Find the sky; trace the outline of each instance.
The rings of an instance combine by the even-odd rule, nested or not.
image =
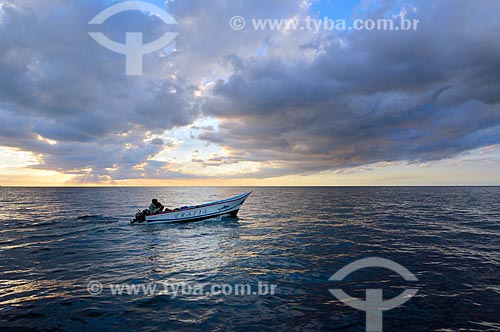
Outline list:
[[[117,14],[98,26],[88,24],[98,13],[122,1],[102,0],[0,0],[0,186],[220,185],[265,186],[278,185],[500,185],[500,45],[497,34],[500,29],[500,2],[493,0],[426,0],[404,1],[369,0],[353,1],[329,0],[204,0],[146,1],[167,12],[178,24],[165,24],[158,15],[140,9]],[[253,29],[254,19],[343,20],[350,26],[357,19],[401,19],[418,20],[418,28],[410,30]],[[126,57],[101,46],[88,33],[101,32],[116,43],[126,43],[126,32],[142,32],[145,44],[154,41],[167,32],[178,33],[170,44],[143,56],[142,75],[126,75]],[[245,18],[246,27],[234,30],[229,23],[234,16]]]

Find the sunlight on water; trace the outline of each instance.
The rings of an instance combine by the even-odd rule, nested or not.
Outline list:
[[[499,330],[496,309],[500,304],[498,240],[500,233],[500,188],[477,188],[122,188],[2,188],[0,199],[1,228],[0,233],[0,326],[25,330],[34,328],[83,330],[150,329],[230,330],[241,331],[251,328],[264,331],[319,330],[361,331],[364,327],[364,314],[337,301],[328,290],[336,285],[328,281],[330,276],[344,265],[360,258],[375,256],[394,260],[409,269],[420,280],[410,285],[419,288],[419,293],[402,307],[384,314],[384,331],[417,331],[419,326],[426,326],[430,330]],[[153,196],[169,207],[195,204],[233,196],[251,189],[255,191],[243,206],[237,219],[224,217],[196,223],[165,225],[129,225],[137,206],[146,207]],[[245,283],[256,285],[260,282],[278,285],[276,295],[220,296],[197,295],[172,297],[166,292],[153,295],[113,295],[107,285],[122,283],[162,283]],[[394,297],[407,286],[403,279],[381,269],[368,269],[357,272],[339,285],[352,297],[363,297],[366,288],[384,288],[384,296]],[[99,295],[90,294],[87,288],[90,281],[98,281],[105,287]],[[121,190],[134,201],[126,200]]]

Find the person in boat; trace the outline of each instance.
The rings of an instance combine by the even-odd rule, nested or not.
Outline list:
[[[148,209],[150,214],[155,214],[163,211],[164,207],[157,199],[153,199]]]

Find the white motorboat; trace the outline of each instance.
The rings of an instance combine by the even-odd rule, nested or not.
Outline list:
[[[232,217],[236,217],[239,210],[244,202],[252,192],[249,192],[230,198],[218,201],[196,205],[197,206],[188,206],[177,209],[164,211],[153,215],[145,215],[141,220],[139,212],[133,222],[144,222],[148,224],[156,224],[182,222],[186,222],[199,221],[225,215],[228,215]]]

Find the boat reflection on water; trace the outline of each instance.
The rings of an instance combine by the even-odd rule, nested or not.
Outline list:
[[[235,259],[235,255],[228,255],[227,250],[234,250],[238,245],[238,241],[240,236],[238,218],[228,217],[220,217],[196,223],[171,225],[167,227],[161,225],[144,228],[148,244],[146,250],[149,254],[147,259],[154,268],[155,280],[159,275],[171,282],[186,282],[191,281],[202,282],[211,277],[222,275],[222,271]]]

